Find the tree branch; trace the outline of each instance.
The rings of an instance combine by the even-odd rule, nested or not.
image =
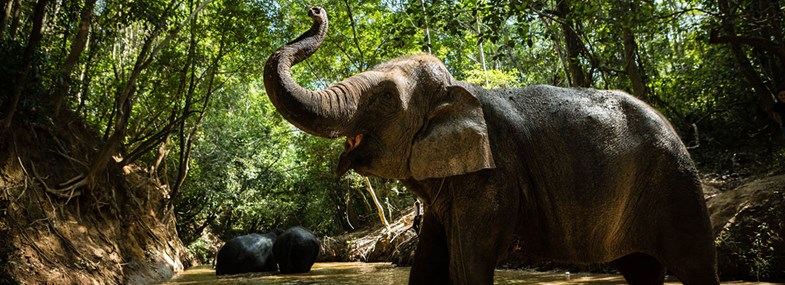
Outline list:
[[[360,55],[360,62],[366,63],[365,62],[365,60],[364,53],[360,45],[359,40],[357,34],[356,24],[353,15],[351,7],[347,0],[342,1],[345,3],[347,10],[347,14],[350,20],[350,25],[352,29],[353,35],[353,39],[357,49]]]
[[[723,36],[719,35],[719,30],[712,30],[710,33],[709,43],[714,44],[743,44],[751,46],[765,50],[773,53],[780,57],[785,57],[785,49],[781,48],[775,43],[769,40],[762,38],[750,36],[725,35]]]

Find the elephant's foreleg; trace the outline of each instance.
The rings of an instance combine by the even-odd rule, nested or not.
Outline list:
[[[432,211],[426,210],[423,218],[414,260],[409,279],[409,284],[449,284],[449,255],[447,245],[447,240],[444,227],[436,218]]]
[[[655,258],[649,255],[635,252],[615,260],[611,263],[620,271],[629,285],[660,285],[664,284],[664,279],[666,271],[665,267]]]
[[[499,259],[507,254],[518,219],[519,196],[516,191],[511,191],[499,185],[494,185],[493,180],[480,179],[471,185],[483,185],[473,189],[450,189],[452,206],[445,225],[446,230],[449,241],[450,259],[450,278],[453,284],[493,284],[494,269]]]

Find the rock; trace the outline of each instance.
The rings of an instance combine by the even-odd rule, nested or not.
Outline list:
[[[779,175],[756,180],[742,185],[733,190],[724,192],[712,196],[706,201],[715,235],[718,255],[718,265],[720,273],[722,279],[744,279],[778,281],[785,280],[785,175]]]

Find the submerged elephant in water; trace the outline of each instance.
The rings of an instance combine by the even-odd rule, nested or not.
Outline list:
[[[273,250],[280,272],[284,274],[302,273],[309,272],[312,266],[315,262],[318,256],[320,249],[320,244],[315,235],[308,230],[300,226],[296,226],[287,230],[279,236],[274,245]]]
[[[224,244],[218,252],[216,259],[216,275],[235,274],[255,272],[277,271],[276,262],[273,255],[273,246],[278,234],[281,234],[280,229],[272,232],[264,234],[251,234],[235,237]]]
[[[317,92],[300,87],[291,77],[290,68],[315,52],[326,37],[328,22],[325,10],[311,7],[312,27],[303,35],[272,53],[264,68],[264,83],[270,100],[285,119],[309,134],[325,137],[348,137],[345,151],[340,155],[337,172],[340,176],[350,168],[363,175],[399,179],[424,202],[426,208],[409,284],[492,284],[495,264],[504,257],[514,235],[521,236],[523,253],[536,258],[568,263],[588,263],[613,262],[630,284],[662,284],[666,267],[685,284],[718,284],[712,231],[696,170],[688,152],[667,120],[649,105],[623,92],[536,86],[517,89],[488,90],[455,80],[440,60],[430,55],[407,56],[387,62]]]

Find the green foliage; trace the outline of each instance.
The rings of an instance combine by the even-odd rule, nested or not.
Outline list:
[[[202,264],[212,264],[214,257],[215,252],[211,252],[210,245],[206,242],[202,240],[197,240],[187,246],[187,250],[190,252],[194,259]]]
[[[24,43],[13,40],[0,41],[0,106],[6,106],[11,100],[15,85],[19,80],[21,74],[22,64],[22,54],[24,51]],[[45,123],[49,121],[45,113],[42,114],[41,106],[45,106],[49,102],[49,98],[45,95],[43,82],[47,77],[43,70],[38,69],[33,71],[26,83],[24,89],[30,95],[21,97],[18,107],[18,111],[23,117],[30,118],[30,122]],[[41,53],[36,53],[33,57],[33,65],[38,66],[47,67],[51,65],[50,58]],[[1,110],[0,115],[4,114]]]
[[[468,71],[465,81],[488,88],[505,88],[516,87],[517,83],[516,84],[517,76],[512,72],[506,72],[501,70],[493,69],[483,71],[482,69],[474,69]]]

